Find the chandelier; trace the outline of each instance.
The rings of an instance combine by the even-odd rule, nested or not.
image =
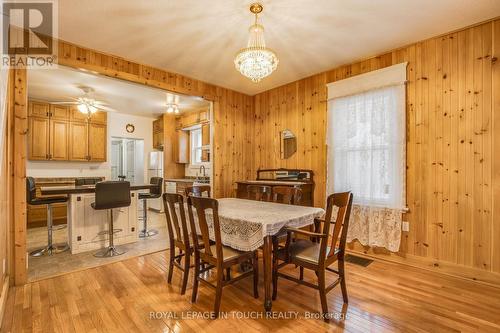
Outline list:
[[[279,61],[275,53],[271,49],[266,48],[264,36],[264,27],[257,22],[259,13],[263,12],[263,7],[260,3],[255,3],[250,6],[250,10],[255,16],[255,22],[249,29],[250,36],[249,37],[247,47],[239,51],[234,60],[235,67],[241,74],[249,78],[254,82],[258,82],[269,75],[276,70]]]

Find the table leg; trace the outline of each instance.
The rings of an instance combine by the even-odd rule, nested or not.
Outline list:
[[[264,238],[263,251],[263,255],[264,277],[264,282],[265,294],[264,307],[267,312],[271,311],[272,305],[271,285],[272,283],[272,243],[271,236],[267,236]]]

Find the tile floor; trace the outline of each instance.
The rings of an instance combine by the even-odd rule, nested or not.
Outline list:
[[[165,214],[148,211],[148,225],[152,228],[156,229],[160,232],[155,236],[144,239],[139,239],[138,242],[119,246],[121,250],[126,251],[126,253],[120,256],[108,258],[97,258],[93,256],[93,251],[72,255],[69,251],[50,256],[36,257],[29,256],[28,261],[28,279],[30,282],[71,272],[81,270],[127,259],[164,250],[168,248],[168,235],[166,225]],[[38,228],[28,229],[28,236],[27,243],[29,252],[42,247],[46,245],[47,239],[47,229],[44,227]],[[67,241],[67,229],[63,229],[54,231],[54,239],[55,243],[63,243]]]

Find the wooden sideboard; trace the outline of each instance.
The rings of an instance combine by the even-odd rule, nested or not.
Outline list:
[[[28,159],[33,160],[100,162],[105,162],[107,159],[107,116],[106,112],[99,111],[93,114],[90,119],[79,111],[74,105],[61,105],[51,104],[47,102],[35,101],[30,100],[28,104],[29,118],[28,149]]]
[[[272,188],[276,186],[287,186],[299,188],[302,190],[301,204],[305,206],[314,206],[314,189],[313,172],[312,170],[298,169],[287,169],[281,168],[279,169],[259,169],[257,172],[256,180],[248,180],[236,182],[237,186],[237,197],[245,199],[248,198],[247,186],[252,185],[258,185],[269,186]]]

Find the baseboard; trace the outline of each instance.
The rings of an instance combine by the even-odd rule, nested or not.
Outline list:
[[[6,304],[9,292],[9,276],[6,276],[4,280],[0,296],[0,327],[2,327]]]
[[[371,253],[350,248],[346,252],[375,260],[379,260],[396,263],[427,270],[434,272],[467,280],[495,287],[500,288],[500,273],[481,270],[479,269],[438,260],[427,258],[406,254],[402,255],[393,253]]]

